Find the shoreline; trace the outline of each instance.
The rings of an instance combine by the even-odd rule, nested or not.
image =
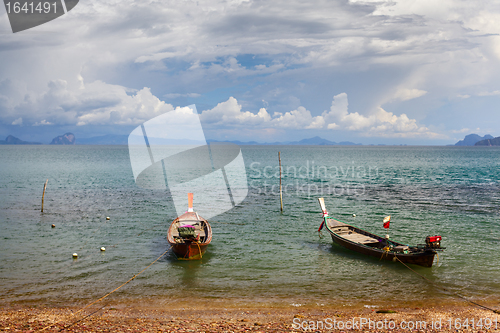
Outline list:
[[[348,299],[328,297],[309,297],[302,295],[285,297],[277,296],[226,296],[222,297],[216,296],[194,296],[190,295],[180,296],[130,296],[111,294],[107,297],[83,298],[72,301],[53,299],[18,299],[6,297],[0,299],[0,309],[17,308],[65,308],[78,309],[83,308],[90,304],[94,307],[112,306],[117,308],[134,307],[147,309],[164,308],[172,309],[181,308],[192,308],[197,309],[212,308],[216,309],[255,308],[293,309],[297,308],[308,309],[319,309],[326,308],[340,310],[352,310],[366,308],[378,309],[395,307],[408,308],[419,308],[468,307],[473,308],[478,307],[474,303],[500,311],[499,297],[494,295],[478,298],[467,298],[470,302],[456,296],[441,292],[433,298],[424,297],[420,300],[407,300],[403,299],[395,300],[394,296],[389,298],[376,300],[366,297],[359,297]]]
[[[11,332],[37,332],[44,328],[46,332],[58,331],[73,332],[246,332],[293,332],[316,331],[374,332],[379,331],[402,332],[415,331],[436,332],[479,331],[500,332],[500,315],[474,306],[456,302],[438,305],[418,306],[401,305],[385,306],[381,304],[369,306],[365,305],[344,306],[340,304],[306,305],[244,301],[224,300],[190,299],[159,303],[141,299],[135,300],[105,302],[96,304],[78,313],[84,306],[57,307],[38,304],[22,304],[0,305],[0,331]],[[495,308],[496,303],[490,307]]]

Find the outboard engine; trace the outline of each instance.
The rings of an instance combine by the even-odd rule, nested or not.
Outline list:
[[[427,236],[426,239],[426,247],[429,248],[436,249],[441,248],[440,243],[443,237],[435,235],[437,236]]]

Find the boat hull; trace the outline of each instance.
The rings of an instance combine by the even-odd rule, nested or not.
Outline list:
[[[211,227],[207,220],[204,219],[194,212],[186,212],[186,213],[178,217],[171,224],[168,233],[167,239],[174,253],[179,260],[197,260],[202,259],[212,239],[212,232]],[[189,238],[180,237],[178,230],[177,228],[188,225],[195,229],[195,237]]]
[[[437,254],[436,250],[441,250],[440,243],[434,244],[426,238],[426,245],[411,246],[389,240],[389,236],[382,237],[343,222],[329,217],[323,197],[318,199],[323,215],[323,221],[318,230],[319,232],[324,226],[330,234],[334,243],[353,251],[366,255],[378,258],[381,260],[399,261],[405,264],[410,264],[419,265],[425,267],[432,267],[435,255]],[[439,235],[432,238],[442,239]]]
[[[180,260],[198,260],[202,258],[206,251],[208,244],[201,244],[193,243],[185,244],[187,243],[180,244],[172,244],[172,250],[176,256]]]
[[[333,241],[339,245],[348,249],[362,254],[367,255],[378,258],[382,260],[396,261],[398,260],[406,264],[410,264],[419,265],[425,267],[432,267],[434,259],[436,253],[432,250],[421,253],[410,254],[398,253],[387,251],[377,249],[350,241],[345,239],[334,233],[329,230]]]

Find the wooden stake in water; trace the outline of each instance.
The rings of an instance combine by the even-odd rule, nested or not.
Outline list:
[[[48,180],[49,179],[47,179],[44,185],[42,197],[41,207],[41,211],[43,214],[44,198],[45,192]]]
[[[281,178],[282,178],[281,159],[280,156],[280,152],[278,152],[279,162],[280,177],[279,181],[280,193],[280,210],[282,214],[283,212],[283,206],[282,189],[282,182]]]

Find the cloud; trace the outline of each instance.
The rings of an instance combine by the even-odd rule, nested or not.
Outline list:
[[[426,94],[428,92],[427,91],[416,89],[398,89],[395,94],[393,98],[394,100],[405,101],[420,97]]]
[[[15,119],[12,123],[12,125],[22,125],[23,121],[21,116],[20,118]]]
[[[288,112],[284,114],[280,113],[274,113],[271,123],[272,126],[279,127],[297,129],[318,129],[324,127],[325,123],[323,117],[319,116],[313,117],[310,111],[306,110],[304,107],[300,106],[295,110]]]
[[[4,95],[14,83],[4,83],[0,95],[3,106],[0,118],[3,122],[15,125],[35,126],[46,125],[134,125],[139,124],[160,114],[173,110],[173,106],[162,101],[152,94],[149,88],[145,87],[138,91],[133,91],[123,86],[107,84],[100,81],[88,83],[75,89],[70,88],[67,81],[62,80],[53,80],[48,83],[45,91],[39,94],[32,92],[27,93],[23,99],[10,98]]]
[[[271,127],[293,129],[315,129],[324,127],[324,121],[321,116],[313,117],[310,112],[301,106],[295,110],[284,113],[275,112],[272,118],[265,108],[261,108],[257,114],[247,111],[241,111],[242,107],[233,96],[225,102],[220,103],[212,109],[203,111],[200,116],[202,122],[213,126],[215,125],[228,127],[229,126],[252,127]]]
[[[500,73],[499,7],[491,2],[468,2],[449,0],[439,2],[402,0],[318,1],[281,0],[262,2],[240,0],[222,1],[215,0],[170,2],[122,0],[118,11],[114,0],[88,0],[80,3],[69,15],[21,34],[0,33],[0,79],[10,90],[4,89],[0,81],[0,122],[10,125],[22,118],[23,129],[43,121],[56,125],[106,125],[123,126],[137,123],[174,108],[157,97],[171,99],[182,97],[197,98],[205,105],[207,124],[226,126],[268,126],[278,129],[330,129],[370,135],[379,129],[384,133],[415,133],[424,139],[425,127],[414,120],[428,121],[433,111],[443,116],[431,126],[454,128],[485,126],[475,122],[492,117],[457,116],[456,107],[443,107],[442,101],[465,92],[475,91],[451,102],[465,103],[465,96],[496,96]],[[332,91],[347,91],[352,100],[350,112],[339,114],[321,114]],[[245,103],[239,109],[214,110],[209,101],[227,101],[230,96]],[[493,100],[480,105],[470,97],[467,107],[482,113],[497,108]],[[271,117],[268,106],[258,112],[262,100],[266,100],[272,108]],[[8,21],[1,26],[8,32]],[[404,101],[404,114],[399,110]]]
[[[69,109],[86,110],[89,104],[94,107],[91,112],[77,113],[78,126],[91,124],[96,125],[108,124],[125,125],[132,125],[139,124],[160,114],[173,110],[173,106],[162,101],[152,94],[149,88],[146,87],[136,92],[135,95],[129,96],[124,88],[119,86],[110,86],[108,93],[115,94],[111,100],[108,96],[102,95],[95,99],[87,94],[83,95],[80,103],[70,106]],[[93,92],[92,88],[87,93]],[[100,81],[97,85],[101,86]],[[99,91],[102,91],[100,86]]]
[[[418,125],[416,119],[411,119],[404,113],[398,116],[379,107],[369,115],[365,116],[356,112],[350,113],[348,110],[348,101],[347,94],[343,93],[334,96],[330,110],[323,112],[322,116],[327,124],[328,129],[355,131],[360,132],[362,131],[361,135],[365,136],[386,137],[422,137],[437,138],[445,136],[430,131],[427,127]]]
[[[206,124],[227,126],[238,125],[253,126],[260,125],[270,120],[271,118],[265,108],[261,108],[257,114],[254,114],[248,111],[241,112],[242,107],[233,96],[231,97],[225,102],[220,103],[212,109],[203,111],[200,116],[201,121]]]
[[[89,125],[137,125],[166,112],[173,111],[174,107],[152,94],[150,88],[145,87],[140,90],[132,90],[122,86],[109,84],[99,81],[83,84],[83,78],[79,76],[76,80],[78,84],[72,85],[64,80],[53,80],[48,83],[45,91],[39,94],[29,92],[22,100],[18,98],[10,100],[7,94],[14,82],[3,82],[0,86],[1,101],[8,110],[0,115],[1,119],[7,124],[29,126],[72,125],[82,126]],[[342,93],[333,97],[330,109],[315,116],[303,106],[299,106],[293,110],[284,112],[274,112],[272,117],[266,108],[262,108],[256,113],[242,110],[242,105],[233,97],[200,114],[201,122],[210,128],[226,129],[230,128],[255,129],[271,128],[293,130],[341,130],[355,132],[363,136],[390,137],[440,137],[424,126],[418,125],[416,119],[410,119],[406,114],[396,115],[379,107],[367,115],[348,111],[348,94]],[[405,90],[403,96],[416,96],[425,92],[414,90]]]
[[[201,96],[200,94],[196,93],[187,93],[183,94],[179,93],[168,93],[170,94],[165,94],[164,97],[172,99],[182,97],[197,98]]]
[[[410,119],[406,114],[396,115],[379,107],[371,114],[366,116],[357,112],[349,113],[348,108],[348,100],[346,92],[334,96],[330,110],[324,112],[318,116],[313,116],[310,111],[301,106],[294,110],[283,113],[275,112],[271,118],[266,109],[262,108],[257,114],[242,110],[241,106],[234,97],[230,97],[226,102],[220,103],[213,109],[203,111],[200,117],[203,123],[213,126],[213,125],[229,127],[237,126],[243,128],[278,128],[303,130],[318,129],[343,130],[357,132],[363,136],[409,138],[419,137],[432,138],[442,138],[446,136],[430,131],[427,127],[418,125],[416,119]]]
[[[500,90],[495,90],[497,91],[484,91],[477,94],[479,96],[496,96],[500,95]]]
[[[450,132],[456,134],[461,133],[468,133],[472,131],[468,128],[463,128],[459,130],[453,130]]]
[[[480,129],[482,128],[469,129],[471,128],[463,128],[459,130],[451,130],[450,132],[455,134],[468,133],[486,133],[485,130]]]
[[[53,125],[53,123],[49,122],[44,119],[39,122],[34,123],[33,126],[38,126],[49,125]]]

